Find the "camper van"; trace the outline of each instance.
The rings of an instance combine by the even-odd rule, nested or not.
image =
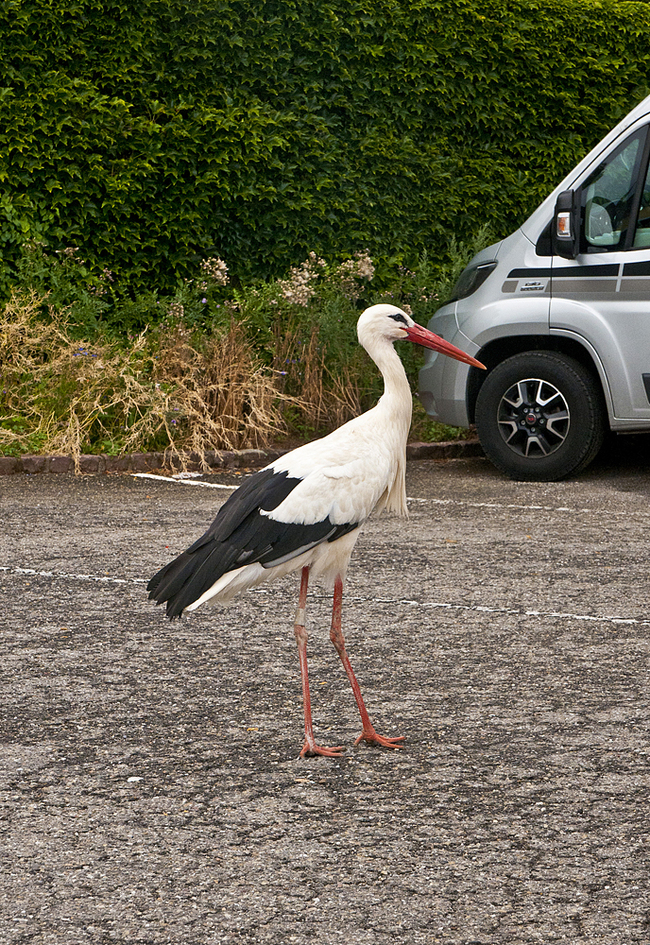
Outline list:
[[[596,456],[606,431],[626,432],[650,430],[650,96],[640,103],[589,153],[515,233],[477,254],[460,276],[451,299],[429,320],[429,329],[472,354],[488,368],[485,372],[429,351],[420,375],[420,398],[430,417],[463,428],[475,423],[483,451],[500,470],[515,480],[556,481],[578,473]]]

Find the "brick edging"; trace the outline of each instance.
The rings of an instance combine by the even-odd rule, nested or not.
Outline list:
[[[177,469],[181,466],[161,452],[128,454],[117,456],[93,455],[81,455],[79,465],[79,472],[85,474],[169,471]],[[67,456],[25,455],[20,457],[0,457],[0,475],[53,473],[57,474],[75,472],[74,458]],[[288,451],[279,449],[246,449],[239,451],[206,451],[205,458],[211,470],[218,470],[245,467],[262,467]],[[438,443],[426,443],[418,442],[407,444],[407,460],[457,458],[484,455],[478,440],[467,440]],[[198,456],[190,454],[187,458],[187,468],[197,470],[201,468]]]
[[[484,452],[477,437],[469,440],[446,441],[437,443],[415,442],[407,444],[407,460],[468,458],[479,456],[483,456]]]

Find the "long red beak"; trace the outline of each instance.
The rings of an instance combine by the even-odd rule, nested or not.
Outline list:
[[[485,365],[463,351],[432,332],[417,324],[411,327],[404,327],[409,340],[419,345],[439,352],[445,355],[478,368],[486,370]]]

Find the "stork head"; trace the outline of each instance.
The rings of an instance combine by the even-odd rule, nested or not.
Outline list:
[[[480,368],[485,369],[483,364],[434,333],[417,324],[409,315],[395,305],[381,303],[370,307],[363,312],[358,321],[357,326],[359,341],[366,348],[381,337],[390,341],[409,340],[419,345],[439,352],[467,364]]]

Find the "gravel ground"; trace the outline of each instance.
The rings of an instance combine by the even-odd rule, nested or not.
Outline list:
[[[650,519],[647,445],[610,452],[576,482],[542,485],[507,482],[483,459],[409,463],[410,519],[373,518],[357,543],[344,599],[345,638],[374,723],[382,735],[406,735],[405,750],[390,752],[352,744],[360,729],[355,704],[328,638],[329,600],[315,586],[307,610],[316,738],[349,747],[342,759],[297,759],[303,736],[299,674],[292,629],[297,577],[248,593],[227,610],[205,609],[172,624],[145,599],[145,579],[201,532],[228,491],[130,476],[11,476],[1,480],[0,586],[3,592],[0,943],[45,945],[216,945],[222,943],[521,945],[561,942],[606,945],[650,945],[648,667],[647,529]],[[241,481],[232,474],[207,477],[212,485]]]

